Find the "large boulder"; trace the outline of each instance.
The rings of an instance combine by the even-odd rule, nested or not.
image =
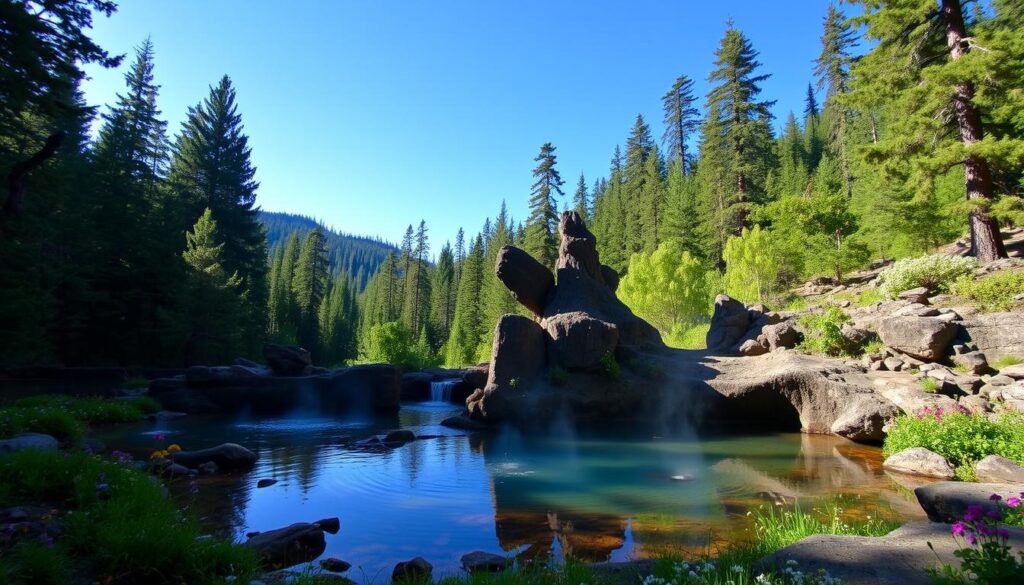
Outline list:
[[[750,313],[744,304],[723,294],[716,297],[714,303],[714,309],[710,326],[706,338],[707,349],[713,352],[729,352],[745,335],[750,325]]]
[[[955,477],[954,467],[942,456],[922,447],[914,447],[897,452],[886,458],[883,464],[883,468],[894,472],[949,480]]]
[[[392,574],[392,581],[397,583],[406,582],[419,582],[430,577],[432,572],[432,565],[427,561],[421,557],[417,557],[411,560],[397,563]]]
[[[1020,495],[1021,484],[1007,483],[980,483],[949,481],[940,481],[916,488],[914,491],[919,503],[931,521],[949,523],[960,521],[969,506],[979,506],[985,512],[998,510],[998,504],[990,498],[994,493],[1003,497]]]
[[[978,462],[975,466],[975,473],[977,481],[981,482],[1000,483],[1011,483],[1024,484],[1024,466],[1006,458],[994,455],[989,455]]]
[[[1008,312],[965,314],[961,324],[965,331],[966,336],[978,350],[984,352],[989,360],[994,361],[1007,356],[1024,357],[1024,311],[1017,310]]]
[[[284,376],[297,376],[305,374],[312,363],[310,351],[297,346],[273,344],[268,343],[263,346],[263,355],[269,368],[275,375]]]
[[[461,563],[463,568],[469,573],[484,572],[497,573],[502,571],[511,565],[511,560],[507,557],[482,551],[475,551],[461,556]]]
[[[503,246],[498,252],[495,268],[496,276],[509,290],[513,297],[537,316],[543,315],[548,295],[554,284],[554,278],[550,269],[536,260],[526,252],[513,246]]]
[[[16,435],[9,439],[4,440],[0,440],[0,454],[9,453],[30,449],[42,451],[54,451],[58,449],[59,443],[54,437],[45,434],[28,432]]]
[[[210,462],[215,463],[219,469],[246,469],[253,466],[257,457],[252,451],[240,445],[233,443],[225,443],[215,447],[193,451],[180,451],[170,455],[172,462],[190,468],[197,468],[201,465]]]
[[[615,325],[593,318],[582,312],[561,313],[544,320],[544,327],[550,339],[547,344],[549,362],[570,369],[591,369],[597,366],[604,357],[614,353],[619,337],[618,329]]]
[[[770,351],[775,351],[782,348],[793,348],[801,341],[801,334],[788,322],[781,322],[775,324],[764,326],[761,330],[761,335],[763,335]]]
[[[318,524],[304,523],[295,523],[287,527],[259,533],[254,535],[245,542],[244,546],[254,549],[262,567],[266,569],[278,569],[312,561],[323,553],[327,547],[323,529]]]
[[[937,361],[943,358],[950,343],[957,334],[957,325],[932,317],[901,316],[885,318],[879,322],[877,332],[882,342],[893,349],[925,361]]]
[[[489,374],[489,363],[471,367],[466,369],[463,374],[463,382],[468,385],[472,390],[485,388]]]
[[[467,407],[473,417],[499,420],[508,416],[510,403],[523,396],[530,384],[543,368],[546,360],[546,335],[544,329],[536,322],[520,315],[505,315],[500,318],[496,327],[492,347],[492,356],[486,386],[467,398]]]

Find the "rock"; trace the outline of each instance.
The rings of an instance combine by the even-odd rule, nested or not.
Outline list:
[[[421,557],[417,557],[408,561],[397,563],[393,571],[392,576],[392,582],[420,580],[430,577],[432,572],[432,565]]]
[[[420,401],[429,399],[431,390],[431,384],[434,380],[434,376],[426,372],[410,372],[401,376],[401,388],[400,392],[402,400],[413,401]]]
[[[406,429],[391,430],[383,436],[382,442],[390,445],[403,444],[414,441],[416,440],[416,436],[413,431]]]
[[[1013,384],[1014,382],[1013,378],[1000,374],[991,377],[987,383],[993,386],[1007,386]]]
[[[914,447],[897,452],[885,459],[883,463],[883,468],[895,472],[944,479],[954,479],[955,471],[952,465],[943,457],[923,447]]]
[[[528,318],[520,315],[504,315],[499,319],[495,332],[488,381],[484,389],[467,399],[467,406],[474,417],[499,420],[510,415],[509,404],[517,395],[521,395],[546,364],[546,334],[539,324]]]
[[[295,376],[302,375],[312,364],[311,355],[309,351],[298,346],[273,344],[267,344],[263,345],[263,355],[269,368],[275,375],[284,376]]]
[[[511,564],[510,559],[503,556],[482,551],[476,551],[463,555],[461,558],[462,567],[468,572],[489,572],[493,573],[500,572],[507,568]]]
[[[195,474],[195,471],[177,463],[173,463],[163,468],[162,473],[165,475],[173,477],[183,477]]]
[[[548,334],[548,362],[569,369],[594,369],[606,355],[614,353],[618,340],[618,330],[615,325],[593,318],[583,312],[560,313],[544,320],[543,325]]]
[[[878,334],[883,343],[890,347],[908,355],[927,361],[936,361],[941,360],[950,342],[956,334],[957,327],[953,324],[928,317],[889,317],[881,321],[878,326]]]
[[[902,370],[904,366],[903,360],[893,357],[889,357],[882,360],[887,370],[897,372]]]
[[[984,352],[989,360],[994,361],[1007,356],[1024,357],[1024,311],[1013,311],[997,313],[977,313],[969,315],[964,312],[961,325],[964,329],[967,338],[975,345],[975,349]]]
[[[706,339],[707,349],[713,352],[725,352],[730,350],[746,333],[750,324],[750,313],[742,303],[724,294],[715,298],[713,315]]]
[[[610,267],[605,265],[601,265],[601,273],[605,284],[612,292],[616,292],[620,281],[620,277],[616,271]]]
[[[740,345],[739,351],[742,355],[750,357],[761,355],[769,352],[769,348],[754,339],[748,339]]]
[[[556,264],[556,271],[567,269],[583,273],[604,285],[602,266],[599,259],[594,235],[589,231],[580,215],[573,210],[560,215],[558,228],[560,237],[559,254]]]
[[[171,460],[175,463],[191,468],[195,468],[208,462],[214,462],[219,469],[242,469],[251,467],[256,462],[256,455],[251,451],[240,445],[232,443],[225,443],[215,447],[194,451],[183,451],[170,454]]]
[[[340,520],[336,516],[331,518],[326,518],[316,521],[314,524],[320,527],[325,532],[332,534],[337,534],[340,530]]]
[[[489,373],[489,364],[485,364],[481,365],[475,366],[466,369],[463,375],[463,381],[472,389],[481,389],[485,387]]]
[[[215,462],[210,461],[205,463],[204,463],[197,466],[197,471],[201,474],[205,475],[209,475],[216,474],[219,470],[219,468]]]
[[[897,296],[897,298],[915,303],[926,304],[928,303],[929,291],[926,287],[920,287],[911,289],[900,292]]]
[[[321,560],[319,564],[322,569],[329,572],[338,573],[343,573],[351,568],[351,564],[336,557],[329,557],[329,558]]]
[[[999,494],[1004,497],[1018,495],[1021,490],[1021,485],[1012,483],[983,483],[943,481],[916,488],[914,491],[919,503],[932,522],[952,523],[961,520],[968,506],[978,504],[985,512],[998,509],[998,505],[989,499],[992,494]]]
[[[326,542],[323,531],[318,525],[307,523],[296,523],[284,528],[258,533],[247,540],[243,545],[256,550],[261,566],[268,569],[278,569],[305,562],[311,561],[322,554],[326,548]]]
[[[43,451],[56,451],[59,446],[59,442],[54,437],[45,434],[28,432],[16,435],[9,439],[4,440],[0,440],[0,453],[11,453],[29,449],[33,449]]]
[[[264,488],[272,486],[276,484],[278,480],[271,478],[265,478],[257,481],[256,488]]]
[[[978,462],[975,466],[976,479],[978,482],[997,483],[1009,483],[1024,484],[1024,467],[1017,463],[1009,459],[994,455],[989,455]]]
[[[485,424],[466,415],[468,414],[460,414],[442,420],[441,425],[450,428],[468,431],[482,431],[490,428]],[[483,396],[483,389],[477,391]],[[470,401],[467,398],[467,403]]]
[[[1014,380],[1024,379],[1024,363],[1020,364],[1017,364],[1004,367],[999,370],[999,375],[1008,377]]]
[[[955,364],[967,370],[968,372],[979,375],[986,373],[990,370],[985,353],[978,351],[974,351],[954,355],[952,359]]]
[[[188,415],[186,413],[173,411],[162,410],[155,413],[146,414],[144,418],[151,421],[162,420],[169,420],[183,417]]]
[[[844,345],[849,353],[859,353],[860,349],[873,340],[877,338],[877,334],[872,331],[854,326],[849,324],[844,324],[840,332],[844,340]]]
[[[887,535],[880,537],[843,536],[819,534],[805,538],[762,559],[754,565],[754,573],[785,570],[793,562],[792,568],[808,576],[823,570],[844,585],[930,585],[934,582],[927,571],[942,563],[958,567],[959,561],[955,554],[961,545],[951,537],[949,525],[923,521],[910,521]],[[1009,543],[1013,551],[1021,550],[1024,545],[1024,529],[1011,527]]]
[[[514,298],[537,316],[543,316],[549,292],[554,287],[555,281],[550,269],[536,260],[526,252],[513,246],[503,246],[498,253],[495,268],[496,276],[509,290]]]
[[[782,322],[776,324],[768,325],[762,328],[761,332],[767,342],[770,351],[775,351],[782,348],[793,348],[798,344],[801,338],[801,334],[788,322]]]
[[[967,408],[971,413],[978,414],[989,412],[992,410],[990,402],[984,397],[980,395],[967,395],[959,398],[958,403],[965,408]]]

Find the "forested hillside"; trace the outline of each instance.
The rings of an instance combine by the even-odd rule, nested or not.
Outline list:
[[[333,273],[350,275],[353,283],[360,291],[364,289],[368,280],[376,273],[389,253],[398,252],[396,247],[379,239],[342,233],[329,229],[313,218],[289,213],[260,211],[259,219],[265,228],[268,248],[272,258],[276,251],[284,246],[292,232],[297,231],[303,236],[319,226],[325,237],[328,261]]]
[[[257,175],[230,76],[216,80],[171,136],[160,110],[156,50],[147,39],[124,64],[88,37],[93,14],[113,13],[113,3],[64,0],[50,4],[45,18],[23,3],[10,4],[4,16],[26,34],[0,37],[0,168],[6,177],[0,236],[0,364],[161,364],[212,363],[257,353],[265,339],[306,345],[320,364],[360,359],[412,364],[467,364],[487,357],[496,318],[519,308],[493,274],[500,246],[516,244],[550,266],[557,256],[556,212],[577,209],[598,237],[602,260],[624,276],[619,295],[676,345],[698,345],[715,294],[723,291],[746,302],[785,302],[787,288],[812,276],[838,279],[873,258],[921,255],[948,241],[969,233],[974,254],[984,263],[1005,255],[998,227],[1023,221],[1024,116],[1024,6],[1017,0],[976,3],[959,0],[857,0],[853,19],[834,6],[823,7],[820,57],[808,66],[806,99],[783,121],[774,119],[762,83],[772,75],[759,63],[756,42],[728,22],[717,47],[695,47],[714,61],[707,95],[698,95],[687,72],[666,80],[662,112],[640,112],[631,125],[623,121],[623,144],[609,147],[610,166],[603,176],[562,179],[554,143],[544,141],[536,157],[527,218],[511,218],[503,202],[493,219],[465,218],[476,228],[431,242],[426,222],[410,223],[399,247],[330,232],[307,218],[276,214],[259,215]],[[125,88],[113,105],[85,104],[79,88],[85,63],[125,68]]]

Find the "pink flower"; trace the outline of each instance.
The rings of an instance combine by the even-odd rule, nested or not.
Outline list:
[[[1002,500],[1002,498],[999,494],[995,493],[994,493],[989,497],[990,501],[995,501],[997,502]]]
[[[966,510],[964,514],[963,519],[968,522],[975,522],[981,518],[984,512],[982,507],[978,505],[969,505]]]
[[[966,539],[966,540],[969,544],[973,545],[977,543],[977,539],[974,534],[967,534]]]
[[[1021,503],[1021,499],[1015,496],[1007,499],[1006,504],[1011,508],[1018,508]]]
[[[964,535],[967,529],[966,525],[962,522],[957,522],[952,525],[952,534],[956,536],[960,536]]]
[[[999,528],[998,533],[999,538],[1005,541],[1009,539],[1009,534],[1008,530],[1004,529],[1000,529]]]

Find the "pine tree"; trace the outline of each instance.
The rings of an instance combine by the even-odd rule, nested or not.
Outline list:
[[[228,274],[223,265],[225,243],[218,243],[218,229],[211,210],[207,208],[199,218],[191,232],[186,233],[186,248],[182,255],[188,274],[188,293],[182,299],[186,304],[184,326],[187,332],[187,353],[190,363],[223,363],[236,348],[238,340],[238,330],[232,326],[236,319],[236,289],[240,286],[241,280],[237,273]]]
[[[564,195],[562,188],[563,182],[556,167],[556,147],[549,143],[544,143],[535,159],[539,163],[532,173],[535,178],[529,202],[530,212],[526,226],[526,250],[545,266],[553,267],[557,258],[557,205],[556,196]]]
[[[251,152],[235,102],[235,92],[228,77],[224,76],[203,102],[191,108],[175,143],[168,176],[173,198],[167,204],[183,217],[197,217],[204,208],[209,208],[217,220],[224,246],[223,259],[225,270],[232,273],[237,272],[242,281],[239,301],[244,305],[240,324],[249,354],[257,352],[265,329],[267,251],[264,231],[258,220],[258,211],[255,205],[257,183],[254,179],[255,169],[251,163]]]
[[[662,142],[666,149],[666,158],[668,162],[681,161],[681,168],[684,175],[689,173],[691,162],[691,158],[687,151],[687,143],[700,128],[700,113],[696,105],[696,98],[693,93],[694,82],[685,75],[680,75],[667,93],[662,97],[665,129]]]
[[[666,208],[665,198],[663,162],[656,146],[652,146],[651,150],[644,164],[641,197],[640,236],[642,252],[652,253],[664,239],[664,228]]]
[[[433,272],[433,277],[431,289],[431,323],[436,347],[438,341],[447,340],[450,334],[455,308],[456,297],[455,260],[450,244],[446,242],[439,254],[436,266]]]
[[[768,74],[755,74],[761,64],[756,60],[758,54],[746,37],[729,23],[716,54],[715,68],[707,79],[714,84],[708,96],[707,110],[718,110],[721,116],[720,122],[729,150],[729,172],[732,176],[732,187],[725,206],[730,210],[727,229],[738,234],[741,228],[749,225],[750,205],[764,202],[764,181],[772,162],[771,150],[770,107],[774,102],[757,100],[761,91],[760,83],[769,78]]]
[[[291,284],[291,289],[295,304],[297,320],[298,344],[312,351],[319,349],[319,312],[321,303],[326,295],[328,283],[328,262],[324,234],[318,227],[308,233],[302,245],[294,271]]]
[[[484,257],[484,245],[482,237],[478,235],[471,245],[464,262],[463,271],[457,296],[455,315],[446,349],[446,364],[457,366],[473,363],[476,349],[483,334],[483,325],[480,299]]]
[[[421,220],[413,238],[411,255],[412,259],[407,279],[404,317],[413,335],[417,337],[425,324],[429,313],[430,281],[427,263],[429,252],[429,243],[425,221]]]
[[[575,193],[573,197],[574,209],[585,221],[589,221],[591,216],[590,201],[590,197],[588,193],[584,174],[581,172]]]
[[[808,185],[809,178],[808,163],[809,156],[805,146],[805,142],[803,134],[794,114],[790,111],[782,134],[777,143],[777,154],[780,164],[778,174],[778,178],[775,182],[773,195],[792,196],[803,194]]]
[[[826,89],[826,99],[824,115],[828,147],[831,152],[837,156],[842,166],[847,194],[852,195],[852,180],[850,156],[848,150],[850,112],[845,104],[837,98],[847,93],[849,88],[850,66],[852,62],[851,51],[856,45],[856,36],[845,18],[834,4],[830,4],[823,23],[824,29],[821,39],[822,50],[815,62],[815,71],[818,89]]]
[[[494,222],[494,227],[490,240],[486,243],[481,275],[481,287],[480,302],[482,306],[481,317],[481,337],[476,349],[477,360],[486,361],[490,356],[494,327],[501,315],[516,313],[518,305],[504,285],[496,276],[495,269],[498,254],[501,247],[513,244],[514,237],[512,223],[508,215],[506,204],[503,200],[499,213]]]
[[[649,128],[642,116],[638,114],[626,145],[625,163],[622,169],[623,181],[620,203],[623,215],[620,220],[624,226],[623,243],[625,248],[623,254],[627,259],[633,254],[643,250],[645,241],[644,232],[645,220],[643,216],[646,205],[651,203],[645,199],[656,189],[649,183],[652,178],[648,165],[648,161],[655,149]]]
[[[878,42],[877,47],[859,61],[854,69],[855,88],[851,97],[854,103],[871,104],[884,99],[895,113],[886,136],[868,149],[868,161],[879,163],[891,177],[914,187],[921,199],[932,195],[936,178],[955,167],[963,168],[973,255],[984,263],[1006,256],[997,221],[989,212],[996,195],[992,168],[1013,167],[1015,156],[1024,146],[1019,134],[1004,132],[1024,101],[1018,87],[1019,65],[1024,63],[1024,43],[1007,31],[977,26],[969,34],[961,0],[942,0],[937,11],[934,4],[911,0],[888,0],[884,2],[865,2],[861,21],[867,25],[867,36]]]

